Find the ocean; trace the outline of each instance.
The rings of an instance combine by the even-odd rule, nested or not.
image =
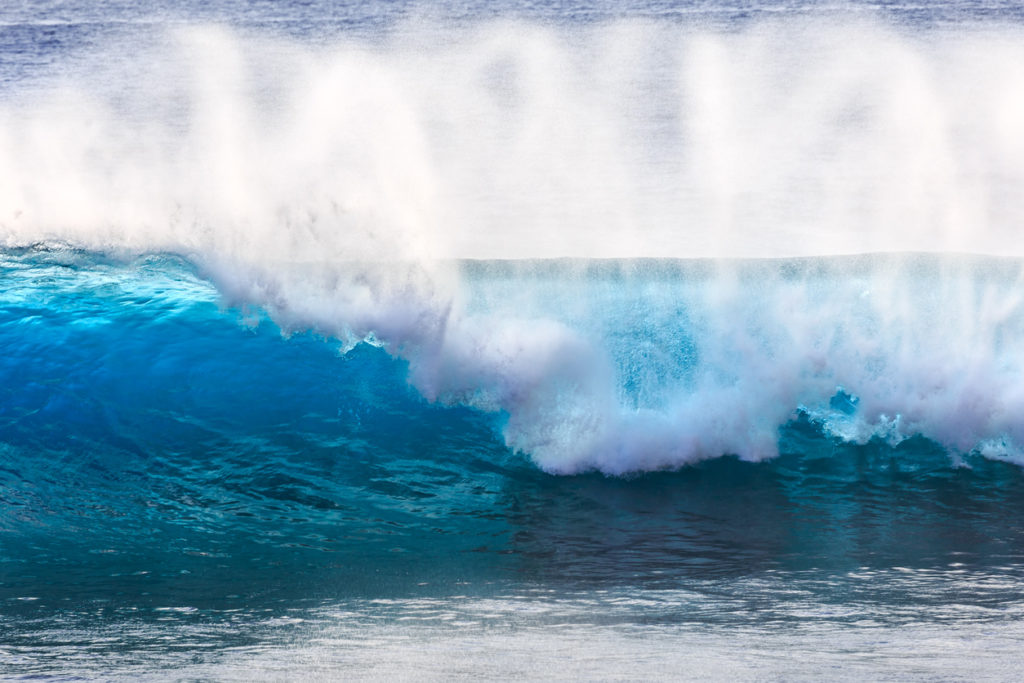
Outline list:
[[[1024,10],[1014,2],[444,2],[40,1],[0,7],[0,677],[18,680],[1017,680],[1024,667]]]

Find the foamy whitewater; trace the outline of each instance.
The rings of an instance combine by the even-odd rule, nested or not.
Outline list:
[[[0,674],[110,678],[679,678],[1010,678],[1020,662],[1024,432],[1024,16],[1012,5],[943,2],[928,7],[794,4],[460,5],[156,4],[53,3],[0,11]]]

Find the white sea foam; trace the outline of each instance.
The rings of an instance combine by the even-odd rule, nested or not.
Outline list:
[[[571,472],[593,467],[612,473],[673,466],[730,452],[755,460],[776,454],[777,428],[801,407],[840,437],[857,441],[924,434],[955,450],[1010,458],[1024,441],[1020,277],[1016,262],[916,258],[764,263],[758,269],[731,259],[889,252],[967,252],[1024,257],[1019,231],[1024,208],[1024,46],[1020,29],[975,26],[954,34],[933,30],[910,35],[876,25],[839,26],[800,19],[717,33],[676,24],[625,22],[570,29],[518,23],[480,24],[453,30],[409,25],[382,38],[315,47],[213,27],[179,26],[124,66],[98,55],[93,69],[63,75],[61,84],[14,93],[0,105],[0,241],[10,247],[54,240],[103,251],[171,251],[189,256],[209,274],[231,302],[264,305],[286,328],[311,328],[350,341],[370,336],[411,363],[411,382],[429,398],[506,413],[505,439],[550,471]],[[561,256],[712,258],[700,273],[652,274],[638,268],[610,280],[567,266],[550,278],[532,261],[511,277],[466,276],[460,258],[532,259]],[[839,386],[860,399],[852,416],[829,406]]]

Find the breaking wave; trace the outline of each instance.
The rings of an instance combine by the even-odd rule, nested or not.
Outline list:
[[[446,33],[414,23],[374,37],[312,45],[209,26],[181,26],[151,41],[129,71],[105,58],[108,45],[68,72],[11,92],[0,106],[0,237],[8,249],[8,295],[31,285],[33,244],[129,265],[142,255],[175,254],[215,287],[221,305],[268,318],[288,335],[312,332],[350,351],[366,341],[408,364],[408,382],[427,400],[495,416],[505,444],[553,474],[596,469],[613,475],[672,468],[727,454],[757,461],[778,455],[779,429],[801,414],[838,439],[854,443],[925,436],[959,458],[974,453],[1017,461],[1024,442],[1019,241],[1024,177],[1024,52],[1018,29],[986,25],[952,33],[939,28],[909,33],[867,22],[843,26],[804,18],[717,31],[661,22],[623,21],[567,28],[529,23],[472,23]]]

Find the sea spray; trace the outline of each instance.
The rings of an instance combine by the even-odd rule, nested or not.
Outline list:
[[[569,29],[525,23],[476,23],[445,31],[410,24],[370,41],[347,37],[319,47],[217,27],[180,26],[140,49],[134,67],[114,66],[100,52],[93,66],[53,75],[51,88],[11,89],[3,101],[0,218],[9,245],[57,237],[99,248],[174,249],[284,260],[600,257],[769,257],[900,251],[936,251],[1019,255],[1012,240],[1024,210],[1017,188],[1024,177],[1024,134],[1017,123],[1024,115],[1024,53],[1016,28],[976,27],[908,33],[869,23],[836,24],[808,19],[761,23],[729,32],[702,31],[683,24],[616,22]]]

